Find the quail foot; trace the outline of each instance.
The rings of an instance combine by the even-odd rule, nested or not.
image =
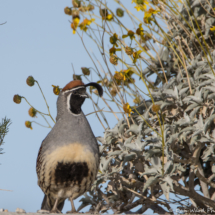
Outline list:
[[[81,80],[75,80],[67,84],[60,93],[57,102],[57,114],[56,123],[50,132],[43,141],[39,150],[36,167],[39,188],[40,187],[45,195],[42,204],[40,212],[43,213],[47,212],[60,213],[64,206],[64,202],[67,198],[71,201],[72,210],[67,213],[75,213],[76,211],[73,201],[75,199],[89,190],[96,177],[99,165],[99,150],[97,141],[86,118],[81,109],[81,107],[88,95],[86,92],[86,87],[93,86],[97,89],[100,96],[103,96],[103,88],[98,84],[93,82],[85,85]]]

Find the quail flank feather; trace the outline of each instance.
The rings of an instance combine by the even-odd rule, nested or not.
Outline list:
[[[86,85],[81,81],[75,80],[67,84],[60,93],[57,102],[57,114],[56,123],[50,132],[43,141],[38,154],[36,168],[39,186],[45,194],[40,211],[62,212],[61,211],[63,207],[65,199],[69,199],[73,209],[68,213],[72,213],[76,212],[73,201],[75,199],[90,189],[92,183],[96,177],[99,165],[99,153],[98,144],[96,139],[86,118],[81,109],[81,107],[85,99],[89,97],[86,92],[86,86],[92,86],[96,87],[100,96],[103,94],[103,89],[98,83],[90,83]]]

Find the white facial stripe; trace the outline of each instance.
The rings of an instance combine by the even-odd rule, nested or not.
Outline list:
[[[71,92],[78,89],[85,88],[84,86],[79,86],[74,88],[73,88],[69,90],[63,91],[62,94],[64,94],[70,92]]]

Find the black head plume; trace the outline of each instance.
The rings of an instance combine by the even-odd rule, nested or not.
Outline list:
[[[95,87],[98,91],[100,97],[102,97],[103,93],[103,88],[101,87],[102,86],[94,82],[92,82],[90,83],[85,85],[85,87],[91,86]]]

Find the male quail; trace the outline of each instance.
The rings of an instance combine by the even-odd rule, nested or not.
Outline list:
[[[76,212],[73,201],[75,199],[91,188],[92,183],[96,177],[99,165],[99,153],[98,144],[89,124],[81,109],[81,107],[85,99],[89,97],[86,92],[86,86],[93,86],[97,89],[100,96],[103,94],[103,89],[98,83],[90,83],[86,85],[81,80],[75,80],[67,84],[60,93],[57,102],[57,114],[56,123],[42,143],[38,154],[36,168],[39,186],[45,194],[40,211],[42,212],[46,210],[53,212],[61,212],[65,199],[69,198],[73,209],[68,213],[72,213]]]

